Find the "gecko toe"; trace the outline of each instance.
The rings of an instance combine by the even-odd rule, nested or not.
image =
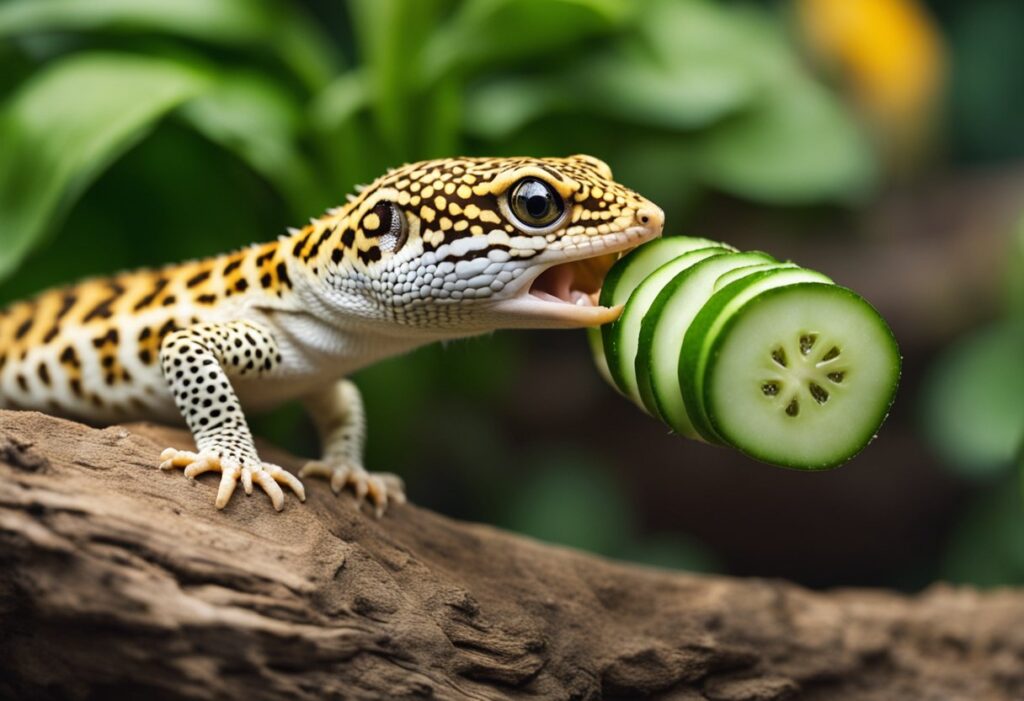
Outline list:
[[[321,477],[329,480],[332,491],[337,495],[346,488],[350,488],[358,504],[369,503],[377,517],[382,515],[391,504],[406,504],[403,481],[397,475],[390,473],[370,473],[360,466],[347,461],[336,460],[331,462],[325,461],[312,461],[306,464],[300,472],[301,476]]]
[[[204,450],[197,453],[168,449],[162,452],[160,465],[161,469],[184,468],[185,477],[193,479],[205,473],[215,471],[222,472],[214,504],[217,509],[225,509],[240,482],[247,494],[252,494],[254,481],[269,496],[272,504],[277,511],[282,511],[284,504],[284,493],[280,485],[286,485],[301,501],[305,501],[305,490],[300,480],[279,466],[268,464],[257,464],[254,468],[247,465],[243,466],[239,461],[223,456],[216,450]]]

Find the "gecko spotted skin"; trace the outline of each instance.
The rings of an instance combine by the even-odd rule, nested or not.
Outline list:
[[[617,255],[661,234],[663,214],[657,206],[613,180],[609,166],[587,155],[564,158],[457,158],[413,163],[392,170],[320,218],[280,239],[209,259],[95,279],[48,292],[0,311],[0,408],[41,410],[100,423],[147,419],[186,423],[195,438],[195,451],[173,446],[160,455],[161,468],[183,468],[189,478],[211,470],[222,473],[215,506],[223,509],[240,481],[247,495],[257,484],[280,511],[286,488],[304,500],[304,487],[295,475],[260,460],[244,415],[298,398],[310,413],[323,441],[323,454],[299,474],[326,477],[336,493],[347,487],[382,513],[389,502],[404,500],[402,482],[396,475],[367,473],[362,464],[365,418],[359,392],[346,376],[371,363],[434,341],[471,336],[503,328],[561,328],[595,326],[614,319],[620,310],[596,306],[599,285]]]

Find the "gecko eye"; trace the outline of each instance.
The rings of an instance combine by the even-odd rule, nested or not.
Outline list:
[[[388,201],[380,201],[362,219],[361,228],[365,236],[377,238],[380,249],[384,252],[392,253],[398,251],[405,243],[408,237],[408,229],[405,216],[401,209],[393,203]]]
[[[509,196],[509,206],[515,217],[524,225],[531,228],[544,228],[550,226],[560,219],[564,212],[565,207],[561,198],[550,185],[537,178],[524,178],[513,187]]]

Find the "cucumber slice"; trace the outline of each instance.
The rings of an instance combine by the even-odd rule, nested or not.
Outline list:
[[[723,310],[716,331],[705,346],[706,364],[702,389],[703,405],[715,434],[750,457],[774,464],[799,469],[823,469],[836,466],[852,458],[870,442],[887,414],[893,400],[900,373],[900,354],[891,330],[870,304],[848,289],[828,284],[809,282],[783,286],[761,292],[737,309],[734,303],[746,295],[737,295]]]
[[[631,251],[616,262],[605,277],[599,298],[599,304],[603,306],[614,306],[625,303],[635,287],[650,273],[673,258],[697,249],[726,245],[706,239],[695,237],[675,236],[653,240]],[[603,376],[608,368],[607,357],[610,334],[605,332],[612,324],[588,329],[589,339],[599,371]]]
[[[731,283],[713,295],[694,318],[685,336],[679,356],[677,382],[685,403],[686,412],[696,431],[707,441],[724,443],[709,421],[703,404],[704,396],[703,382],[709,351],[719,333],[730,317],[749,301],[766,290],[796,283],[809,282],[831,283],[830,279],[820,273],[802,268],[766,269]]]
[[[678,274],[661,289],[642,322],[636,356],[635,368],[638,390],[645,406],[651,414],[658,417],[683,436],[700,439],[687,414],[678,383],[678,367],[680,348],[691,322],[712,294],[717,280],[730,270],[746,270],[775,262],[766,253],[752,252],[748,253],[731,253],[707,258]]]
[[[612,377],[622,393],[645,409],[637,385],[636,360],[642,321],[663,287],[677,275],[694,265],[710,257],[727,253],[730,249],[719,247],[711,247],[694,250],[676,257],[659,267],[642,281],[631,293],[620,317],[606,328],[616,338],[613,343],[606,346],[608,366]]]
[[[587,338],[598,374],[609,384],[614,386],[614,381],[609,370],[607,358],[604,351],[603,342],[599,328],[592,327],[587,329]]]
[[[750,265],[724,273],[719,278],[714,285],[713,291],[715,292],[738,280],[760,271],[787,268],[797,268],[799,266],[791,262],[782,262],[774,261]]]

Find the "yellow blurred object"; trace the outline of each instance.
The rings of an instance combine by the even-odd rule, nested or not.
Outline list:
[[[879,133],[891,164],[899,169],[918,159],[934,123],[945,81],[945,51],[941,35],[933,19],[918,0],[795,0],[801,27],[811,48],[819,59],[839,72],[856,102]]]

